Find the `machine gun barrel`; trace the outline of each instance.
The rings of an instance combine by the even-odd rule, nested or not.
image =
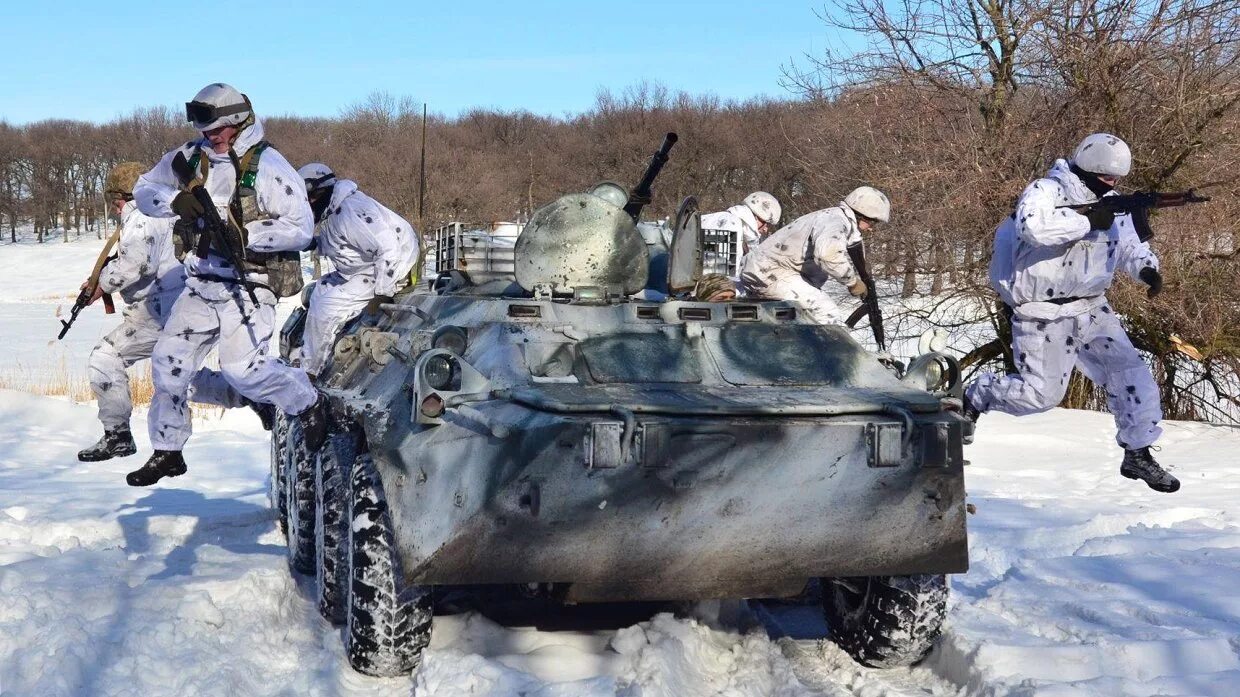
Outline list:
[[[665,137],[658,151],[653,155],[649,164],[640,181],[629,193],[629,201],[623,209],[637,222],[644,207],[652,201],[652,184],[669,158],[669,152],[678,139],[677,133],[669,132]]]

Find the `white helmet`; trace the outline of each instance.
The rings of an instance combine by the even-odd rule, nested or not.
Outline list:
[[[315,162],[304,165],[298,170],[298,174],[303,180],[305,184],[307,194],[332,186],[336,183],[336,175],[327,165]]]
[[[1093,174],[1121,177],[1129,174],[1131,167],[1131,152],[1129,147],[1122,139],[1107,133],[1096,133],[1086,137],[1077,147],[1071,162],[1080,169]]]
[[[186,103],[186,119],[199,131],[208,131],[224,126],[235,126],[243,123],[252,116],[252,107],[248,98],[233,87],[223,83],[212,83],[199,91],[192,101]]]
[[[766,192],[759,191],[749,194],[743,201],[758,220],[773,227],[779,224],[782,213],[781,205],[774,196]]]
[[[885,223],[890,220],[890,203],[886,195],[877,189],[869,186],[861,186],[850,192],[842,203],[859,215]]]

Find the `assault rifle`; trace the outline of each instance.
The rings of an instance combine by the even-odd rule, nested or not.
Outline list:
[[[1151,210],[1159,208],[1169,208],[1210,201],[1210,197],[1197,195],[1193,188],[1186,191],[1170,193],[1151,191],[1138,192],[1126,195],[1104,196],[1098,201],[1090,204],[1062,206],[1083,214],[1096,210],[1105,210],[1117,215],[1122,214],[1130,214],[1137,234],[1141,241],[1145,242],[1152,238],[1153,232],[1149,222],[1149,214]]]
[[[862,305],[850,315],[845,324],[850,328],[855,327],[862,317],[868,316],[878,350],[882,352],[886,352],[882,314],[878,302],[876,287],[865,257],[864,244],[859,243],[847,246],[847,252],[859,277],[868,290],[862,301]]]
[[[90,304],[98,288],[100,275],[105,265],[118,256],[111,252],[119,242],[120,230],[119,226],[109,237],[98,257],[91,273],[76,299],[71,309],[67,320],[61,319],[62,328],[58,335],[57,339],[62,340],[76,320],[81,310]],[[103,293],[101,297],[103,301],[106,314],[115,314],[115,307],[111,294]]]
[[[652,199],[651,185],[669,158],[669,152],[678,139],[677,133],[669,132],[665,137],[660,149],[653,155],[647,169],[639,182],[629,193],[629,200],[624,209],[636,223],[644,206],[650,203]]]
[[[184,190],[191,194],[198,202],[204,210],[199,222],[201,233],[207,235],[217,250],[223,252],[236,271],[238,283],[242,285],[255,305],[259,304],[255,291],[256,284],[246,278],[243,250],[237,248],[244,240],[239,230],[233,228],[221,218],[210,195],[205,188],[203,181],[181,152],[177,152],[171,163],[172,170]]]

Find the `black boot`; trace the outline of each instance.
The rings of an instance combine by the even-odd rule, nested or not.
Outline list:
[[[126,481],[130,486],[141,487],[153,485],[164,477],[178,476],[187,472],[187,467],[182,455],[181,451],[172,451],[156,450],[144,465],[140,468],[126,475]]]
[[[96,444],[80,451],[77,456],[80,461],[89,462],[103,461],[118,457],[123,457],[136,454],[136,446],[128,424],[111,430],[106,429],[104,434]]]
[[[274,425],[275,413],[276,408],[272,404],[259,403],[252,400],[246,399],[246,405],[258,415],[262,426],[265,431],[271,431]]]
[[[982,412],[971,403],[966,390],[962,397],[962,415],[974,424],[976,424]]]
[[[1143,480],[1152,490],[1169,493],[1177,491],[1180,487],[1179,481],[1160,466],[1150,453],[1149,446],[1143,448],[1126,450],[1120,472],[1126,478]]]
[[[310,408],[298,415],[301,423],[304,441],[308,453],[314,453],[321,449],[326,441],[329,427],[329,412],[327,398],[320,392],[316,401]]]

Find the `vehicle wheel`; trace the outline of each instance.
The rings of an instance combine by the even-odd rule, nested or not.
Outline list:
[[[347,560],[344,556],[347,532],[344,526],[348,518],[343,514],[347,496],[345,480],[357,455],[357,437],[351,433],[332,435],[317,459],[315,490],[315,568],[319,610],[323,617],[334,624],[345,621],[348,574]]]
[[[277,513],[276,517],[278,526],[281,533],[287,535],[286,504],[286,496],[283,485],[286,457],[287,438],[289,423],[283,412],[276,409],[271,436],[270,475],[268,494],[271,507]]]
[[[392,527],[380,479],[370,454],[361,454],[354,461],[350,478],[350,524],[346,525],[349,557],[349,589],[345,635],[345,646],[349,661],[355,670],[372,676],[391,677],[408,674],[418,666],[423,651],[429,642],[432,622],[432,599],[428,587],[404,588],[400,561],[395,549]]]
[[[284,476],[286,533],[288,561],[291,568],[298,573],[311,574],[315,573],[315,491],[315,468],[313,458],[306,451],[300,423],[296,418],[290,418],[287,438]]]
[[[822,579],[822,602],[830,638],[859,663],[876,668],[887,668],[913,665],[924,659],[939,636],[945,614],[948,589],[946,575],[911,575]]]

